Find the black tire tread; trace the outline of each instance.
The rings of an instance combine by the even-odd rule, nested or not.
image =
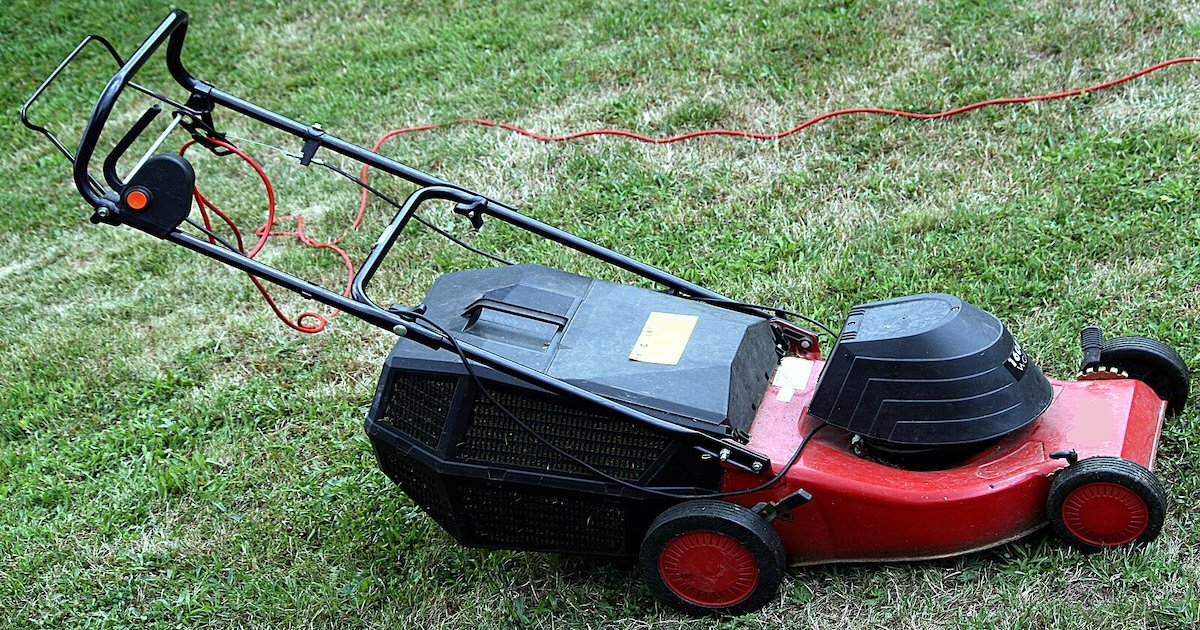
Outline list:
[[[1190,390],[1190,373],[1185,362],[1175,349],[1160,341],[1146,337],[1126,336],[1105,340],[1102,346],[1100,363],[1106,366],[1117,367],[1128,372],[1132,378],[1142,380],[1152,387],[1158,395],[1168,402],[1167,415],[1174,416],[1184,409]]]
[[[699,499],[677,504],[663,511],[650,525],[639,552],[639,567],[643,578],[656,598],[673,608],[694,616],[702,616],[718,614],[739,615],[755,611],[767,604],[777,593],[786,571],[786,557],[782,542],[772,526],[758,514],[742,506],[724,501],[709,499]],[[754,592],[741,602],[724,608],[711,608],[697,605],[678,597],[662,580],[658,570],[658,557],[663,546],[673,537],[696,529],[707,529],[728,535],[747,545],[759,560],[759,583]]]
[[[1076,489],[1089,483],[1102,482],[1116,483],[1136,491],[1146,504],[1149,514],[1149,522],[1145,531],[1130,544],[1143,545],[1155,540],[1160,533],[1165,519],[1167,499],[1165,490],[1155,474],[1136,462],[1112,456],[1096,456],[1081,460],[1055,473],[1047,500],[1047,516],[1052,528],[1059,537],[1078,549],[1088,553],[1094,553],[1104,549],[1075,537],[1066,527],[1061,518],[1061,508],[1068,495]]]

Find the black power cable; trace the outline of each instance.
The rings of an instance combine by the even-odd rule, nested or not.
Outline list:
[[[483,257],[503,265],[513,265],[513,263],[500,257],[472,246],[414,213],[411,217],[418,222],[459,246]],[[371,185],[335,166],[321,160],[313,160],[311,163],[325,168],[353,182],[384,201],[398,210],[402,208],[401,204]]]
[[[184,219],[187,223],[206,235],[206,236],[230,250],[234,252],[244,254],[244,251],[235,247],[226,240],[209,229],[198,223],[189,217]]]
[[[836,341],[838,335],[829,327],[823,323],[809,316],[775,306],[769,306],[737,301],[726,298],[712,298],[700,296],[683,295],[684,298],[707,303],[768,311],[780,315],[785,315],[799,319],[816,327]]]

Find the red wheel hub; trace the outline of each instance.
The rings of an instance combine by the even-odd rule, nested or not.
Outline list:
[[[1083,542],[1100,547],[1110,547],[1129,543],[1137,539],[1147,528],[1149,521],[1149,512],[1143,499],[1134,491],[1118,484],[1106,482],[1087,483],[1073,491],[1065,499],[1062,506],[1062,519],[1068,531]]]
[[[715,608],[735,605],[748,597],[758,584],[759,568],[753,553],[737,540],[727,535],[707,530],[696,530],[679,535],[667,542],[659,556],[658,567],[664,583],[679,597],[693,604]]]

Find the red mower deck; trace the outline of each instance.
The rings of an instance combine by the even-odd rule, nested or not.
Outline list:
[[[1057,450],[1074,450],[1080,459],[1101,456],[1119,457],[1153,469],[1166,403],[1141,381],[1127,379],[1099,381],[1053,381],[1054,403],[1035,423],[1002,439],[975,455],[944,470],[905,470],[862,455],[849,433],[828,429],[817,433],[779,485],[767,491],[732,499],[748,508],[761,501],[776,501],[803,487],[815,498],[785,520],[773,521],[793,565],[839,562],[914,560],[940,558],[995,547],[1046,526],[1046,501],[1053,474],[1068,464],[1049,455]],[[791,447],[821,422],[805,414],[824,363],[796,358],[783,361],[805,365],[797,371],[810,374],[803,386],[793,392],[773,384],[767,388],[748,446],[769,456],[772,461],[786,463]],[[758,478],[729,470],[722,483],[723,492],[753,486]],[[1080,509],[1092,503],[1078,500]]]

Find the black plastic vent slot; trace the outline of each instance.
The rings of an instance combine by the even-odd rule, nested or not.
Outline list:
[[[463,509],[471,522],[482,526],[472,528],[476,544],[506,548],[551,549],[568,553],[586,553],[623,554],[626,536],[625,510],[617,503],[596,498],[561,495],[554,496],[524,492],[515,493],[503,487],[488,487],[467,483],[459,487]]]
[[[459,526],[442,481],[429,468],[419,465],[412,458],[398,455],[394,450],[377,450],[380,460],[381,468],[404,492],[409,498],[426,512],[441,526],[453,535],[457,535]]]
[[[431,449],[436,449],[448,417],[458,379],[454,377],[406,374],[400,373],[394,378],[389,392],[384,393],[384,405],[379,415],[378,420],[407,434],[415,440]]]
[[[551,443],[608,474],[626,480],[638,480],[663,453],[670,442],[666,437],[642,426],[576,406],[566,406],[555,397],[518,394],[498,388],[490,390],[499,402]],[[478,396],[474,404],[471,422],[457,455],[464,461],[511,465],[551,472],[592,475],[588,470],[556,453],[525,430],[484,397]]]

